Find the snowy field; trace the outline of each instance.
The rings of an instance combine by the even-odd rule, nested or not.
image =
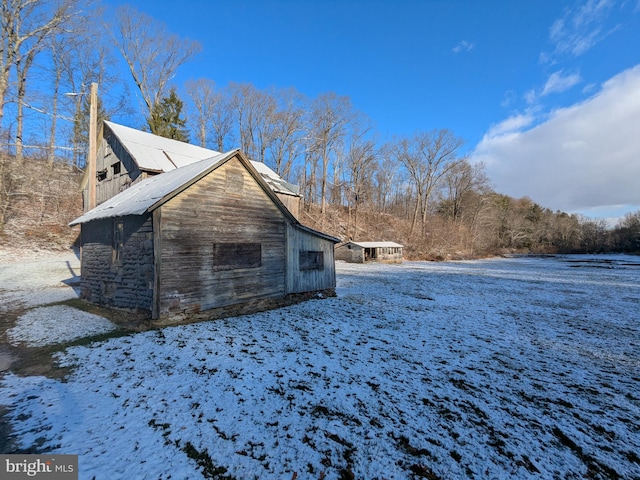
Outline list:
[[[10,406],[9,417],[20,447],[80,455],[80,479],[194,479],[198,478],[277,479],[527,478],[536,479],[640,479],[640,259],[634,256],[497,259],[449,263],[406,263],[400,266],[338,264],[338,298],[318,300],[260,314],[141,333],[63,350],[57,361],[74,369],[64,381],[6,373],[0,387],[0,403]],[[49,321],[66,322],[66,314]]]
[[[31,307],[65,300],[76,297],[73,287],[79,281],[80,269],[79,252],[72,251],[44,256],[42,252],[28,254],[23,251],[11,250],[0,250],[0,315],[21,307]]]

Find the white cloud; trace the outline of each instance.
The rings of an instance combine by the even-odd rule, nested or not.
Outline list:
[[[577,73],[565,75],[564,76],[563,69],[550,75],[540,95],[545,96],[551,93],[560,93],[570,89],[571,88],[582,81],[581,75]]]
[[[549,31],[549,38],[554,45],[556,53],[567,54],[577,57],[585,53],[612,32],[604,28],[604,24],[615,3],[615,0],[590,0],[574,9],[567,10],[564,16],[553,23]]]
[[[582,81],[581,75],[577,73],[564,75],[564,71],[561,70],[550,75],[545,84],[542,90],[531,89],[526,92],[523,97],[530,109],[537,108],[541,97],[543,97],[553,93],[561,93],[568,90]]]
[[[531,89],[524,94],[524,98],[528,105],[533,105],[537,103],[538,101],[538,95],[535,89]]]
[[[531,125],[535,118],[530,114],[517,114],[506,119],[498,124],[491,126],[485,137],[494,138],[504,134],[517,132],[530,125]]]
[[[491,127],[474,151],[472,158],[487,164],[487,172],[497,191],[516,197],[528,196],[545,207],[571,212],[624,205],[640,207],[640,136],[637,129],[640,124],[640,65],[617,75],[604,83],[598,93],[581,103],[551,112],[543,122],[531,128],[533,120],[532,113],[514,116],[497,125]]]
[[[465,40],[463,40],[451,50],[455,53],[468,52],[474,49],[475,45],[472,43]]]

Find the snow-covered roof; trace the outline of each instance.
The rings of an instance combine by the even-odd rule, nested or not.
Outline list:
[[[404,246],[394,242],[383,241],[377,242],[356,242],[352,241],[347,243],[353,244],[359,246],[363,248],[381,248],[390,247],[397,248],[397,247],[401,248]]]
[[[111,122],[105,121],[105,125],[113,132],[138,166],[140,170],[159,173],[167,172],[219,155],[220,152],[175,140],[166,138]],[[299,187],[287,182],[265,164],[261,162],[251,161],[252,164],[265,180],[272,190],[278,193],[299,196]]]
[[[300,188],[296,185],[287,182],[283,179],[274,171],[263,162],[251,161],[252,164],[271,188],[276,192],[292,195],[299,195]]]
[[[190,183],[195,180],[218,164],[226,160],[239,151],[235,150],[224,154],[218,154],[212,157],[168,172],[153,176],[132,185],[127,189],[104,202],[71,222],[70,226],[84,223],[94,220],[132,215],[140,215],[150,210],[157,204]]]
[[[221,154],[219,152],[176,140],[166,138],[107,121],[104,122],[115,135],[116,135],[141,170],[157,172],[166,172]]]

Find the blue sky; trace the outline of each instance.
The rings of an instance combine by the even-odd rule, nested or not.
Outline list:
[[[518,198],[526,195],[545,207],[597,217],[618,217],[627,211],[640,209],[640,0],[536,1],[424,0],[276,1],[184,0],[177,9],[175,0],[140,0],[129,3],[165,24],[171,32],[202,42],[203,52],[182,68],[175,80],[178,85],[188,79],[207,77],[224,87],[228,82],[252,82],[257,88],[292,86],[310,96],[331,91],[351,97],[354,106],[372,118],[383,139],[433,128],[447,128],[466,140],[465,150],[473,161],[484,161],[495,190]],[[111,7],[125,2],[104,0]]]

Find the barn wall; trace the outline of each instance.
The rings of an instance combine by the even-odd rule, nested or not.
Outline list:
[[[147,215],[93,221],[82,225],[81,230],[82,251],[81,266],[81,285],[83,297],[93,303],[120,308],[132,309],[151,310],[153,279],[153,238],[151,217]],[[122,237],[115,233],[115,224],[122,221]]]
[[[292,225],[288,225],[287,230],[287,293],[296,293],[320,291],[335,289],[336,283],[335,276],[334,243],[323,238],[311,234]],[[322,264],[318,266],[309,263],[313,258],[316,252],[321,252]]]
[[[277,196],[281,201],[293,215],[297,219],[299,219],[299,211],[300,207],[301,197],[297,196],[289,195],[278,193],[276,193]]]
[[[96,181],[96,205],[98,205],[128,188],[132,184],[142,180],[148,176],[146,173],[140,171],[136,164],[116,137],[107,126],[103,126],[103,137],[99,143],[96,158],[96,166],[97,178],[93,180]],[[84,206],[88,206],[88,185],[83,192]],[[120,171],[117,173],[118,167]]]
[[[280,211],[235,157],[160,207],[160,256],[157,260],[161,279],[158,288],[158,316],[183,315],[263,298],[285,296],[285,219]],[[256,248],[260,248],[259,265],[256,264]],[[241,254],[234,266],[234,252]],[[243,252],[248,252],[242,261]]]
[[[335,249],[335,256],[336,260],[342,260],[351,263],[364,263],[364,249],[356,245],[350,244],[346,244],[340,246]]]

